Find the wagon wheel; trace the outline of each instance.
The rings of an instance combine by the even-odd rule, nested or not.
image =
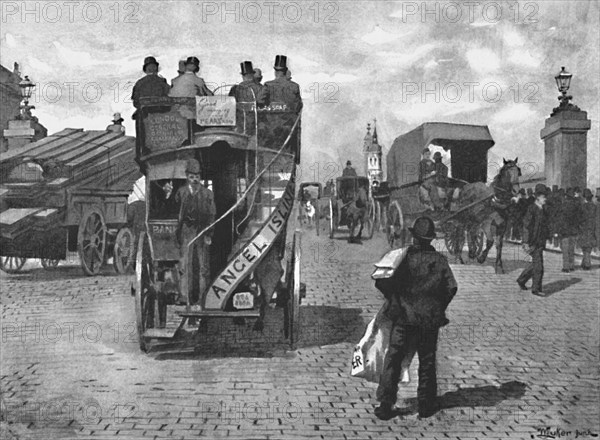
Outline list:
[[[458,223],[450,221],[443,225],[444,233],[444,239],[446,248],[451,255],[457,255],[462,252],[464,244],[464,231]]]
[[[96,207],[92,207],[85,211],[81,219],[78,230],[78,251],[82,267],[85,273],[89,275],[94,275],[98,274],[105,258],[107,239],[107,227],[102,212]]]
[[[484,247],[485,235],[482,229],[478,228],[475,234],[472,235],[473,240],[472,244],[474,249],[470,249],[469,256],[472,260],[476,258],[482,253]],[[471,236],[468,236],[469,240],[471,239]]]
[[[117,273],[124,274],[130,271],[133,266],[134,258],[134,237],[131,229],[127,227],[124,227],[119,230],[115,239],[113,254],[113,264]]]
[[[365,238],[371,239],[373,236],[375,227],[376,219],[376,208],[374,200],[371,198],[368,204],[367,209],[366,229],[367,237]]]
[[[8,256],[2,256],[0,259],[0,269],[6,273],[12,274],[20,272],[26,262],[26,258],[22,257]]]
[[[329,199],[329,210],[330,214],[329,219],[329,238],[332,239],[334,238],[334,233],[335,229],[337,226],[337,210],[334,210],[333,205],[333,199]]]
[[[155,317],[157,317],[155,310],[156,297],[155,292],[152,286],[153,273],[151,252],[148,238],[144,232],[141,232],[138,244],[135,287],[132,286],[132,293],[135,297],[135,308],[138,337],[140,349],[147,352],[147,343],[145,335],[146,329],[156,327]]]
[[[394,200],[390,205],[388,212],[388,221],[387,234],[388,242],[391,248],[396,248],[399,241],[401,246],[405,245],[404,244],[406,232],[404,226],[404,218],[402,210],[398,202]]]
[[[300,290],[300,279],[301,275],[300,270],[301,259],[300,240],[300,232],[296,231],[294,235],[291,253],[288,260],[286,272],[286,282],[287,298],[284,307],[284,336],[289,339],[291,345],[293,349],[298,339],[299,328]]]
[[[41,263],[44,269],[48,270],[54,268],[56,268],[58,265],[60,260],[58,259],[54,259],[42,258],[41,261]]]

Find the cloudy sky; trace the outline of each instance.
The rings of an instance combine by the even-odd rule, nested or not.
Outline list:
[[[205,2],[2,2],[1,63],[10,69],[18,61],[22,71],[39,84],[34,101],[38,117],[51,133],[67,127],[104,130],[115,110],[123,113],[129,133],[133,133],[130,97],[132,83],[140,77],[143,57],[154,54],[161,64],[161,75],[170,80],[176,75],[177,60],[195,54],[201,61],[201,76],[211,84],[229,84],[239,81],[239,62],[250,59],[263,70],[266,81],[272,78],[271,68],[275,54],[287,54],[294,81],[301,85],[305,107],[303,117],[303,175],[306,180],[325,178],[328,162],[359,161],[367,122],[376,117],[380,140],[386,152],[396,137],[424,122],[437,121],[488,125],[497,144],[489,154],[492,161],[518,156],[520,163],[528,162],[539,167],[543,162],[543,144],[538,135],[556,102],[558,93],[553,78],[563,65],[574,74],[570,94],[593,122],[588,137],[588,181],[593,187],[600,186],[599,172],[599,12],[598,1],[446,2],[342,1]]]

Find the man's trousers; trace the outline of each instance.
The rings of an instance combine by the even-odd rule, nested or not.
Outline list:
[[[519,284],[524,285],[532,278],[532,293],[542,292],[542,281],[544,272],[543,261],[543,247],[535,247],[531,254],[531,261],[518,278],[517,281]]]
[[[563,266],[563,270],[575,270],[574,256],[576,236],[561,237],[560,247],[562,252]]]
[[[435,408],[437,393],[436,362],[436,352],[439,328],[435,327],[428,329],[422,327],[401,325],[394,323],[390,336],[389,348],[384,361],[383,369],[376,395],[377,399],[383,404],[394,405],[397,399],[398,385],[401,373],[401,362],[410,350],[416,348],[419,358],[419,367],[418,374],[419,378],[417,392],[419,413],[426,413]]]

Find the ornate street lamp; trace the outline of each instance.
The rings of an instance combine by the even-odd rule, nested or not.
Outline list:
[[[31,109],[35,109],[35,106],[29,106],[29,99],[31,98],[34,87],[35,89],[35,85],[26,75],[24,80],[19,83],[20,89],[24,102],[21,106],[21,114],[19,119],[26,119],[24,120],[32,119]]]
[[[565,67],[563,66],[560,71],[555,77],[555,79],[558,89],[561,94],[558,98],[560,102],[559,106],[553,109],[552,116],[562,111],[568,110],[573,111],[579,111],[580,109],[576,106],[568,102],[573,98],[571,95],[567,95],[567,91],[569,90],[571,81],[573,75],[565,70]]]

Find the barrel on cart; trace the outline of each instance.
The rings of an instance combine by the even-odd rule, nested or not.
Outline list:
[[[95,276],[110,257],[118,274],[132,270],[135,256],[133,250],[134,236],[127,219],[128,201],[135,182],[141,175],[134,160],[135,139],[120,133],[105,131],[85,131],[81,129],[66,129],[51,136],[4,153],[0,162],[0,257],[0,268],[7,273],[18,273],[29,258],[40,259],[44,268],[56,267],[61,260],[65,260],[70,252],[77,251],[84,273]]]

